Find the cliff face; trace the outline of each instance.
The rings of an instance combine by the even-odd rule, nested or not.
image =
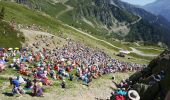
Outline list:
[[[130,80],[134,82],[133,88],[137,90],[140,94],[141,98],[141,100],[154,100],[159,98],[160,100],[164,100],[165,97],[170,88],[170,55],[170,51],[166,50],[168,51],[165,51],[158,57],[152,61],[150,63],[147,68],[146,68],[140,72],[135,73],[135,74],[130,77]]]

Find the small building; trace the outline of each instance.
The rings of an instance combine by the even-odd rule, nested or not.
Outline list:
[[[117,54],[117,56],[124,57],[126,56],[124,55],[130,54],[130,51],[126,50],[119,50],[119,54]]]

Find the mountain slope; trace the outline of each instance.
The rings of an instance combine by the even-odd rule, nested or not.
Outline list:
[[[53,17],[55,17],[65,23],[81,30],[87,32],[92,35],[101,39],[103,39],[111,43],[113,43],[114,38],[116,38],[127,41],[134,42],[139,41],[144,43],[145,44],[153,45],[161,44],[165,44],[170,46],[169,38],[167,38],[169,35],[170,30],[169,29],[170,23],[169,23],[163,18],[159,16],[156,16],[143,10],[143,9],[135,7],[126,3],[124,3],[119,0],[70,0],[63,2],[57,0],[58,3],[56,3],[56,0],[42,0],[37,2],[36,0],[20,0],[16,2],[21,3],[33,9],[36,9],[45,13]],[[145,31],[141,30],[145,28]]]
[[[142,9],[120,1],[118,0],[83,0],[79,1],[75,0],[70,0],[66,3],[72,6],[76,9],[74,12],[70,13],[68,18],[72,18],[74,19],[69,19],[73,21],[72,23],[74,23],[83,17],[90,19],[89,17],[93,18],[91,22],[97,19],[97,21],[102,23],[103,24],[107,26],[105,27],[112,29],[113,27],[113,30],[117,28],[114,27],[115,24],[120,23],[117,25],[121,27],[125,26],[130,30],[125,32],[127,32],[128,33],[123,33],[123,36],[120,30],[116,32],[114,31],[113,31],[109,34],[106,33],[109,31],[105,31],[107,32],[103,34],[103,38],[107,36],[111,38],[107,38],[108,41],[115,37],[121,39],[128,41],[134,42],[135,41],[142,41],[146,44],[157,44],[160,42],[164,43],[170,46],[169,42],[170,40],[169,38],[167,38],[170,34],[169,35],[170,29],[169,31],[170,24],[163,18],[159,16],[156,16]],[[80,27],[82,28],[80,24],[74,27]],[[88,6],[85,5],[87,4]]]
[[[144,10],[145,8],[146,10],[151,12],[155,14],[163,16],[170,21],[170,8],[169,4],[170,6],[170,1],[168,0],[158,0],[153,3],[143,6]]]
[[[145,43],[149,44],[153,42],[158,43],[158,41],[160,42],[167,43],[165,44],[170,45],[168,41],[169,41],[169,38],[166,38],[170,36],[169,32],[170,32],[169,26],[170,28],[170,23],[164,18],[161,16],[157,16],[152,14],[148,12],[143,9],[136,7],[126,3],[117,1],[118,0],[114,0],[116,5],[117,5],[123,9],[127,10],[127,11],[140,16],[142,17],[142,19],[139,23],[135,23],[137,24],[131,26],[131,30],[127,36],[128,37],[127,39],[132,41],[139,40],[144,40],[145,42]]]

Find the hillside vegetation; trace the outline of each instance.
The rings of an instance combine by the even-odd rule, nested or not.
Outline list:
[[[0,48],[5,47],[20,47],[22,46],[21,43],[24,42],[25,38],[24,38],[22,33],[18,31],[14,30],[14,28],[7,23],[8,22],[3,21],[5,14],[5,9],[3,6],[0,13]]]
[[[58,2],[56,1],[56,4],[55,1],[55,0],[39,0],[41,1],[37,0],[16,0],[17,3],[26,5],[30,8],[40,10],[38,11],[42,11],[52,16],[53,17],[54,17],[61,11],[66,9],[66,7],[62,4],[64,3]]]

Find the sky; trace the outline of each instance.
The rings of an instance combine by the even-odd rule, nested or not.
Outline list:
[[[121,1],[127,2],[133,4],[142,6],[153,2],[157,0],[123,0]]]

